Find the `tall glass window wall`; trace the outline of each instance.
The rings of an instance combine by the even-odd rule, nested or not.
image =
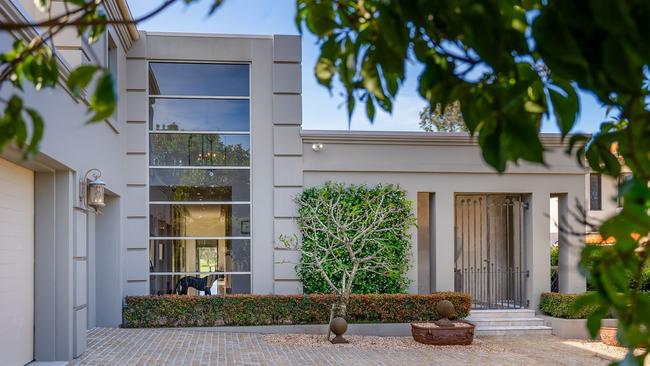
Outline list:
[[[205,285],[213,293],[249,293],[251,286],[251,228],[250,109],[249,64],[219,64],[151,62],[149,66],[149,116],[150,288],[151,294],[167,294],[179,292],[182,283],[193,282]],[[190,288],[187,294],[201,294],[196,289]]]

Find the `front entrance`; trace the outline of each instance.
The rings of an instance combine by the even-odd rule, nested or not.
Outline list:
[[[527,308],[526,289],[526,280],[529,274],[525,267],[524,222],[524,212],[526,206],[521,195],[513,194],[462,194],[455,197],[455,290],[470,293],[474,309]]]

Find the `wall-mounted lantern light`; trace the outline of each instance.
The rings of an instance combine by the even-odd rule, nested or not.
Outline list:
[[[81,204],[87,209],[93,208],[96,213],[101,213],[100,209],[105,206],[104,197],[106,183],[100,179],[102,173],[97,169],[88,170],[80,182],[80,187],[79,191]],[[92,174],[92,179],[89,178]]]
[[[321,151],[324,147],[325,146],[321,143],[314,143],[312,146],[312,150],[316,152],[317,152]]]

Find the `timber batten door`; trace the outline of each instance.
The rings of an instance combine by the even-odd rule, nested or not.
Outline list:
[[[455,196],[455,290],[469,293],[472,298],[472,307],[479,309],[527,308],[526,287],[528,272],[525,267],[524,222],[524,213],[527,206],[520,194],[464,194]]]

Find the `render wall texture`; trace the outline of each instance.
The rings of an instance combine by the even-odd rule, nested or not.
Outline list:
[[[302,285],[297,279],[293,269],[298,259],[298,252],[287,248],[276,240],[287,226],[291,227],[293,219],[298,215],[292,204],[293,196],[303,188],[303,148],[300,136],[300,126],[302,122],[301,95],[301,39],[297,36],[274,36],[273,109],[273,160],[274,208],[273,230],[271,240],[273,251],[273,294],[289,294],[302,293]]]

